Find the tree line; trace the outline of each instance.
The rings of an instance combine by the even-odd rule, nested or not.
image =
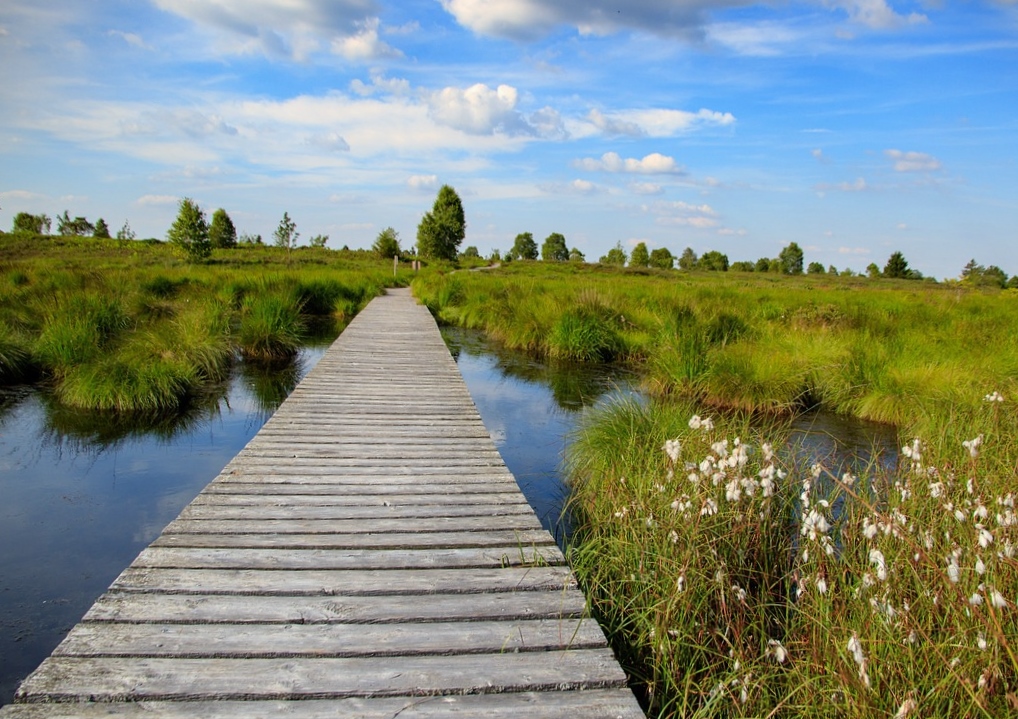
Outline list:
[[[833,265],[826,267],[815,261],[805,265],[804,251],[792,241],[774,258],[762,257],[755,261],[730,262],[727,254],[712,249],[700,255],[687,246],[677,258],[665,247],[649,250],[645,242],[638,242],[628,254],[618,241],[598,262],[621,267],[692,270],[821,275],[857,276],[850,268],[839,270]],[[201,261],[208,258],[214,249],[229,249],[241,244],[264,245],[261,235],[240,235],[225,208],[216,209],[209,223],[203,210],[190,198],[180,200],[177,217],[167,234],[167,240],[178,247],[190,261]],[[480,258],[476,246],[468,246],[462,253],[458,250],[467,233],[463,203],[453,187],[442,185],[431,210],[422,217],[417,229],[416,256],[422,259],[452,261],[462,258]],[[556,231],[548,235],[539,248],[531,232],[516,234],[512,247],[504,254],[495,248],[489,256],[490,261],[503,262],[540,260],[547,262],[587,262],[584,253],[575,247],[569,249],[565,236]],[[1018,289],[1018,275],[1010,276],[997,265],[984,266],[971,259],[962,270],[961,281],[969,285]],[[107,223],[101,217],[93,224],[84,217],[71,218],[66,209],[57,219],[57,234],[64,236],[111,237]],[[910,267],[902,252],[895,251],[882,268],[873,262],[866,267],[865,277],[924,280],[922,273]],[[372,250],[382,258],[408,258],[410,253],[402,249],[398,232],[387,226],[376,238]],[[47,215],[19,212],[14,216],[12,232],[48,235],[53,222]],[[274,234],[275,245],[291,250],[299,237],[294,220],[285,212]],[[127,220],[115,236],[122,240],[135,239],[129,224]],[[329,236],[319,234],[309,240],[311,247],[325,247]]]

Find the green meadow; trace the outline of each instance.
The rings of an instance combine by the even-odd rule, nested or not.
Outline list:
[[[414,281],[415,292],[443,322],[479,329],[505,344],[554,360],[625,361],[637,368],[650,401],[619,401],[587,416],[566,452],[574,530],[568,554],[593,608],[654,716],[995,717],[1018,713],[1018,563],[1018,519],[1014,508],[1018,468],[1018,293],[933,283],[824,276],[791,277],[750,273],[628,271],[581,264],[514,263],[506,268],[474,273],[427,274]],[[894,471],[874,465],[855,477],[788,451],[787,418],[809,407],[896,425],[903,450]]]
[[[391,261],[378,261],[372,253],[303,248],[289,252],[277,247],[245,246],[215,251],[207,262],[187,263],[167,243],[17,234],[0,236],[0,383],[43,382],[60,404],[79,409],[152,414],[178,411],[222,380],[238,356],[250,362],[277,362],[291,359],[311,332],[335,332],[385,286],[409,281],[409,273],[394,278]]]

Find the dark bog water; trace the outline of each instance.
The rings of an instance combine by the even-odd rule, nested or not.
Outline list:
[[[10,700],[18,682],[50,654],[61,639],[124,568],[240,450],[325,350],[304,350],[298,363],[266,371],[240,364],[231,379],[181,417],[148,423],[103,421],[57,408],[40,392],[27,390],[0,392],[0,706]],[[503,457],[544,526],[562,542],[565,529],[559,522],[566,493],[559,470],[566,435],[575,427],[581,411],[615,392],[629,392],[632,375],[620,367],[549,364],[515,352],[502,351],[470,331],[444,330],[444,334],[485,423]],[[894,431],[816,414],[798,421],[807,450],[836,471],[850,457],[875,447],[894,453]]]

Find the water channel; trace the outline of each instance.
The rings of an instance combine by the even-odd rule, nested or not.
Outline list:
[[[10,701],[18,683],[47,656],[115,578],[254,435],[286,395],[324,353],[325,346],[305,348],[295,364],[269,371],[239,364],[230,378],[184,416],[141,424],[100,421],[59,408],[40,390],[22,387],[0,391],[0,706]],[[565,531],[559,520],[566,491],[558,469],[566,436],[576,425],[581,412],[616,393],[632,393],[633,374],[621,367],[548,364],[520,353],[502,351],[475,333],[448,329],[443,333],[491,436],[541,521],[561,542]],[[815,415],[801,420],[800,429],[820,456],[867,453],[875,447],[882,448],[887,462],[897,443],[893,430]]]

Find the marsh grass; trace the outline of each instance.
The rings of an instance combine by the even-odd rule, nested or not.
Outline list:
[[[260,294],[246,297],[242,306],[240,324],[237,335],[241,352],[247,357],[262,360],[276,360],[290,358],[296,355],[304,336],[304,324],[299,307],[288,301],[285,297],[274,294]]]
[[[979,441],[908,442],[898,471],[886,473],[875,464],[859,476],[834,476],[821,465],[799,466],[794,452],[776,454],[763,435],[780,442],[788,435],[780,423],[756,431],[738,416],[711,423],[690,420],[690,405],[622,402],[587,417],[569,448],[574,533],[568,557],[626,667],[644,688],[651,716],[957,717],[1011,715],[1018,706],[1018,607],[1018,518],[1015,514],[1013,440],[997,445],[1001,423],[1013,430],[1013,407],[993,401],[968,420],[987,431]]]
[[[408,282],[408,274],[393,277],[391,264],[378,261],[370,253],[301,249],[288,256],[274,248],[255,247],[216,252],[208,264],[190,265],[179,260],[167,246],[153,241],[122,242],[77,238],[29,238],[6,235],[0,238],[4,262],[0,267],[0,381],[9,384],[42,375],[52,385],[54,396],[68,407],[126,413],[181,412],[224,378],[238,353],[250,358],[291,359],[301,344],[307,323],[337,331],[384,287]]]
[[[484,273],[428,274],[415,279],[414,290],[442,322],[477,329],[512,348],[547,357],[591,361],[622,358],[642,368],[645,389],[658,396],[683,396],[720,408],[769,413],[788,413],[815,406],[860,418],[906,426],[931,420],[947,402],[972,405],[992,386],[1008,396],[1018,394],[1018,292],[984,293],[951,286],[869,281],[858,278],[753,276],[749,273],[630,272],[594,266],[567,266],[563,263],[518,263]]]

